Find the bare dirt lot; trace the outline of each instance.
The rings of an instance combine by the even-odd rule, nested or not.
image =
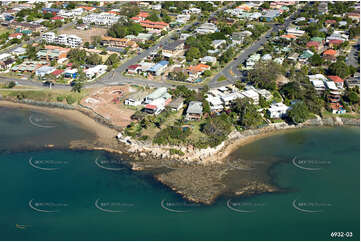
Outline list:
[[[131,116],[134,114],[135,110],[125,108],[122,104],[124,97],[129,91],[129,86],[112,86],[110,87],[106,87],[96,90],[86,97],[82,99],[80,103],[85,106],[91,109],[97,113],[110,120],[115,126],[125,127],[130,124],[131,120]]]
[[[59,31],[59,34],[72,34],[76,35],[81,38],[82,38],[83,42],[83,43],[88,42],[90,43],[91,41],[91,37],[94,36],[103,36],[107,31],[107,29],[103,28],[91,27],[90,29],[86,30],[80,30],[70,27]]]

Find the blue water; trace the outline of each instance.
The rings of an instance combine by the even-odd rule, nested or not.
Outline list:
[[[102,151],[84,151],[43,149],[34,151],[0,152],[0,199],[0,240],[329,240],[331,232],[352,232],[352,237],[343,239],[352,240],[359,240],[360,172],[360,135],[359,128],[323,128],[319,129],[305,129],[285,133],[266,138],[240,148],[233,156],[256,160],[275,160],[280,162],[269,171],[275,183],[286,191],[273,194],[264,194],[246,198],[219,198],[215,204],[208,206],[189,203],[169,189],[155,181],[150,174],[130,171],[123,163],[122,157],[115,157]],[[53,123],[60,124],[59,118],[40,113],[18,110],[7,111],[5,115],[0,116],[0,150],[10,150],[17,142],[20,148],[24,141],[8,130],[17,129],[19,132],[30,127],[26,117],[33,115],[51,119]],[[47,129],[44,137],[44,128],[34,127],[27,134],[34,140],[40,139],[43,143],[59,142],[57,134],[71,132],[76,139],[87,133],[75,124],[68,123],[63,126]],[[12,116],[21,117],[17,123],[13,122]],[[5,140],[11,140],[12,144],[5,144]],[[37,138],[37,131],[43,136]],[[302,169],[296,165],[312,170]],[[295,157],[295,164],[291,161]]]

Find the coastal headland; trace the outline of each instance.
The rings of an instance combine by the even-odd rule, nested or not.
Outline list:
[[[87,139],[73,140],[68,147],[72,149],[95,150],[102,150],[131,158],[127,163],[133,171],[148,171],[159,181],[181,195],[186,199],[197,203],[210,204],[218,197],[222,195],[228,195],[247,196],[261,193],[282,191],[273,184],[268,172],[271,166],[278,161],[270,160],[259,162],[248,160],[232,159],[231,154],[241,146],[262,138],[282,132],[287,132],[299,128],[329,126],[339,126],[346,125],[359,126],[359,119],[334,118],[312,119],[302,124],[294,125],[283,123],[272,124],[259,129],[231,132],[227,140],[217,147],[199,150],[187,147],[161,146],[151,145],[132,140],[128,137],[121,137],[121,142],[115,138],[119,132],[116,128],[106,125],[106,122],[102,122],[90,111],[82,108],[68,109],[53,108],[1,100],[0,106],[11,108],[26,109],[47,113],[67,119],[79,124],[83,128],[95,134],[96,138],[91,140]],[[183,151],[185,155],[170,154],[170,149],[178,149]],[[49,146],[48,148],[58,148]]]

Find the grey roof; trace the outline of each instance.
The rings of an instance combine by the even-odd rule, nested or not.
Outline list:
[[[179,106],[179,105],[183,104],[184,100],[184,98],[180,97],[178,97],[178,98],[172,101],[168,106],[172,108],[178,108]]]
[[[176,40],[176,41],[169,43],[165,46],[163,48],[164,50],[168,50],[172,51],[174,50],[180,45],[184,43],[184,40]]]
[[[196,114],[202,114],[203,109],[202,104],[202,102],[196,101],[191,101],[188,106],[187,113]]]

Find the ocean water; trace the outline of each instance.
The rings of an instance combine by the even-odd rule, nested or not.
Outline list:
[[[93,136],[75,124],[39,112],[0,108],[0,127],[0,240],[278,240],[330,240],[332,232],[343,232],[343,240],[359,240],[360,188],[360,128],[333,128],[305,129],[288,132],[266,138],[240,148],[232,156],[259,161],[273,160],[280,161],[269,170],[274,183],[284,189],[282,193],[264,194],[246,198],[234,197],[221,197],[212,205],[208,206],[189,203],[169,189],[157,182],[149,174],[130,171],[124,164],[121,157],[114,157],[102,151],[85,151],[41,149],[32,150],[33,145],[38,148],[46,144],[62,144],[66,140]]]

